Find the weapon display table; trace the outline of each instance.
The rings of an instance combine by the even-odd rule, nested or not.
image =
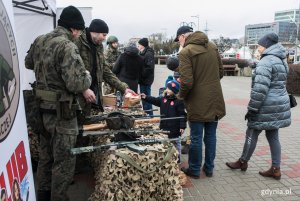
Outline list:
[[[157,143],[159,144],[143,145],[138,145],[138,146],[147,150],[143,153],[138,153],[127,148],[123,148],[114,150],[109,150],[104,153],[100,154],[103,162],[98,164],[95,173],[96,183],[94,192],[89,199],[89,201],[104,200],[118,200],[122,201],[125,200],[138,201],[142,200],[149,201],[166,201],[171,199],[176,200],[183,200],[183,193],[179,178],[180,171],[177,163],[178,159],[178,154],[172,143],[165,143],[167,144]]]
[[[82,135],[91,137],[90,146],[77,148],[70,150],[75,154],[86,152],[90,152],[91,160],[95,175],[95,190],[88,201],[108,201],[112,200],[121,201],[126,200],[135,201],[168,201],[171,199],[178,201],[183,200],[183,192],[180,183],[180,171],[178,163],[178,153],[173,144],[168,139],[164,132],[159,130],[158,123],[163,119],[157,118],[134,119],[134,127],[127,130],[123,128],[107,130],[107,121],[96,124],[84,125]],[[114,142],[118,134],[124,132],[128,134],[134,133],[143,136],[144,140],[134,142],[133,144],[127,141]]]

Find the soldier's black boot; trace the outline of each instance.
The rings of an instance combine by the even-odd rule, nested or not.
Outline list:
[[[38,197],[37,201],[51,201],[51,191],[38,191],[37,194],[37,199]]]

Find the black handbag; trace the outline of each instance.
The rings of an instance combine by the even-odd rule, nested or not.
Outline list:
[[[290,103],[290,108],[296,107],[297,106],[297,102],[295,97],[291,94],[289,95]]]

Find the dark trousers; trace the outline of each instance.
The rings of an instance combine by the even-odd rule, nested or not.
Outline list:
[[[271,154],[272,162],[272,166],[279,167],[280,167],[281,153],[281,147],[278,134],[278,129],[274,129],[276,130],[266,130],[266,137],[269,143]],[[244,161],[249,161],[256,147],[257,142],[259,134],[263,131],[261,130],[257,130],[249,128],[248,128],[246,132],[246,137],[242,155],[240,159]]]
[[[140,93],[143,93],[147,96],[151,96],[151,85],[140,85]],[[150,103],[145,102],[147,101],[142,100],[143,110],[151,110],[152,108],[152,104]],[[147,114],[152,115],[153,115],[153,111],[148,111]]]

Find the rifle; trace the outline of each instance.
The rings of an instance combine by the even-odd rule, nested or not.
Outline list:
[[[120,130],[115,130],[97,131],[84,131],[82,132],[82,136],[93,136],[110,135],[115,135],[121,133],[125,133],[132,134],[136,136],[147,135],[147,134],[151,135],[160,133],[164,134],[168,134],[171,132],[163,130],[144,129],[118,129]]]
[[[76,148],[72,148],[70,151],[72,155],[78,155],[76,154],[95,152],[93,151],[107,149],[113,146],[120,148],[127,147],[128,145],[132,147],[134,147],[130,145],[150,144],[160,143],[176,141],[181,141],[181,138],[179,137],[177,138],[173,138],[171,139],[167,138],[163,138],[159,139],[155,138],[146,139],[133,141],[117,142],[94,146],[89,146]]]
[[[85,125],[98,123],[107,119],[108,118],[112,119],[115,118],[120,118],[118,117],[109,117],[106,115],[94,115],[92,116],[88,116],[84,119],[84,123],[83,124]],[[133,120],[140,119],[147,119],[155,117],[163,117],[163,115],[152,115],[148,116],[134,115],[128,115],[124,114],[124,116],[128,116],[132,117]]]

